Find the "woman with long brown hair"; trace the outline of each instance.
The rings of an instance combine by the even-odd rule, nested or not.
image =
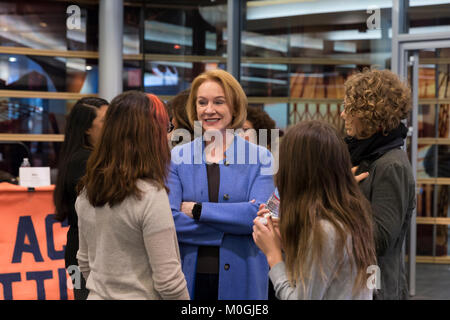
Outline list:
[[[76,210],[79,216],[80,246],[77,257],[81,271],[87,280],[87,288],[91,291],[87,299],[189,299],[184,276],[181,270],[180,258],[174,225],[165,184],[170,160],[170,153],[166,138],[168,117],[163,105],[157,97],[136,91],[128,91],[113,99],[106,115],[101,139],[87,163],[87,172],[80,184],[82,191],[76,202]]]
[[[274,285],[276,296],[280,299],[372,299],[372,290],[367,287],[367,267],[376,264],[371,215],[369,211],[370,205],[361,192],[351,171],[351,162],[345,144],[334,128],[328,124],[317,121],[311,121],[298,124],[289,129],[281,142],[279,170],[274,179],[281,198],[279,232],[274,226],[271,218],[267,219],[267,226],[256,217],[253,235],[255,242],[265,254],[271,268],[269,275]],[[283,260],[282,247],[285,255]]]

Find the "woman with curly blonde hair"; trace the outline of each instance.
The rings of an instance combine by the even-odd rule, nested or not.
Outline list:
[[[359,166],[356,174],[367,171],[370,175],[359,184],[362,191],[371,204],[373,213],[374,231],[378,264],[381,271],[381,286],[375,295],[375,299],[407,299],[408,291],[402,253],[402,248],[410,222],[412,212],[415,206],[415,183],[409,161],[406,152],[402,149],[408,130],[401,121],[406,118],[411,107],[411,98],[410,89],[394,74],[387,70],[367,70],[350,76],[345,85],[344,110],[341,115],[345,122],[345,129],[348,136],[345,140],[349,149],[353,166]]]

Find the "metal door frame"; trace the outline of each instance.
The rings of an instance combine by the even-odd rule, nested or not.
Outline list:
[[[416,181],[418,148],[418,110],[419,106],[418,95],[419,56],[419,50],[426,49],[450,48],[450,35],[447,35],[447,39],[441,41],[441,37],[437,37],[440,40],[432,39],[425,41],[418,41],[415,39],[423,39],[423,37],[407,37],[404,42],[399,42],[398,47],[398,66],[399,76],[406,81],[408,74],[408,65],[412,67],[412,111],[411,124],[409,124],[411,135],[411,163],[415,181]],[[411,217],[410,234],[409,263],[409,289],[411,297],[415,295],[416,287],[416,258],[417,228],[416,221],[417,213],[415,208]],[[414,53],[408,61],[408,52]]]

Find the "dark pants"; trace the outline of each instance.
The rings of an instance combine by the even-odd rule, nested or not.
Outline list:
[[[195,283],[194,300],[203,300],[218,301],[218,282],[219,278],[218,274],[207,274],[197,273]]]
[[[71,225],[67,234],[67,242],[65,250],[65,262],[66,270],[69,266],[74,265],[78,266],[78,262],[76,256],[79,246],[79,241],[78,228],[74,228]],[[79,272],[80,280],[81,285],[79,289],[74,288],[74,296],[75,300],[86,300],[89,293],[89,291],[86,287],[86,282],[81,272]],[[75,279],[71,282],[75,285]],[[73,274],[73,270],[71,273]]]
[[[275,293],[273,285],[270,279],[269,280],[268,296],[268,300],[278,300],[275,295]]]

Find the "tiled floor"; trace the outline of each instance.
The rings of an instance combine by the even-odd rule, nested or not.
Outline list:
[[[409,299],[416,300],[450,300],[450,265],[428,264],[419,264],[419,262],[416,266],[416,295]]]

